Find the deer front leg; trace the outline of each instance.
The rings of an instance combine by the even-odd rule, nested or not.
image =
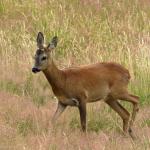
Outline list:
[[[80,114],[80,119],[81,125],[83,132],[86,132],[86,103],[81,101],[79,107],[78,106]]]
[[[66,107],[66,105],[65,105],[60,102],[58,102],[57,108],[55,113],[52,119],[52,123],[56,123],[55,122],[64,111]]]

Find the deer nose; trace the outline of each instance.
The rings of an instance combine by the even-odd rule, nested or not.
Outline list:
[[[32,70],[33,73],[36,73],[40,71],[40,69],[33,67]]]

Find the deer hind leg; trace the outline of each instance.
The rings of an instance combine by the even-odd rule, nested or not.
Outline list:
[[[139,108],[139,97],[131,94],[125,93],[127,94],[121,95],[123,96],[117,97],[121,100],[124,100],[132,103],[133,105],[133,109],[130,122],[129,125],[129,133],[131,136],[132,137],[133,137],[132,130],[131,129],[135,120],[137,112],[138,112]]]
[[[132,100],[133,108],[131,119],[130,124],[129,123],[130,129],[132,127],[136,117],[136,115],[139,110],[139,97],[131,94],[129,94],[128,98]]]
[[[124,133],[127,133],[128,131],[128,126],[130,114],[129,113],[117,100],[113,99],[114,98],[109,96],[106,100],[105,102],[115,111],[117,112],[122,119],[123,121],[123,129]]]

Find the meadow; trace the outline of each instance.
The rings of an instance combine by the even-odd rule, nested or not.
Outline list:
[[[86,150],[133,150],[150,150],[150,49],[150,0],[0,0],[0,66],[1,70],[0,77],[0,150]],[[111,61],[119,63],[126,67],[130,71],[131,77],[131,81],[128,89],[140,97],[140,110],[135,121],[134,130],[138,139],[133,140],[129,137],[124,137],[122,130],[122,122],[118,115],[103,102],[88,104],[88,132],[85,136],[80,130],[79,114],[77,108],[68,108],[63,114],[57,122],[55,126],[52,126],[50,121],[55,111],[57,105],[57,101],[52,91],[50,86],[42,73],[34,75],[31,71],[34,62],[33,58],[36,48],[36,38],[39,31],[44,32],[48,43],[53,36],[57,35],[59,40],[57,48],[53,53],[54,60],[59,68],[69,67],[105,61],[106,62]],[[131,112],[132,106],[124,101],[123,105]]]

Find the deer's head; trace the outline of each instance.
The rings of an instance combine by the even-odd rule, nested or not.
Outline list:
[[[44,70],[47,69],[48,65],[52,60],[51,56],[51,52],[57,45],[57,36],[53,37],[51,41],[48,45],[49,46],[44,46],[44,37],[42,33],[40,31],[37,36],[37,47],[38,47],[36,51],[34,59],[35,59],[35,63],[32,69],[32,72],[36,73]]]

